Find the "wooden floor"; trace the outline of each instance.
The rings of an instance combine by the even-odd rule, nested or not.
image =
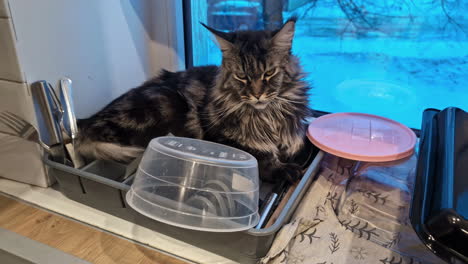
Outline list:
[[[92,263],[101,264],[113,263],[134,264],[151,264],[155,263],[168,264],[181,264],[186,262],[136,244],[108,233],[103,232],[80,223],[71,220],[11,199],[4,196],[0,195],[0,227],[4,228],[34,240],[58,249]]]

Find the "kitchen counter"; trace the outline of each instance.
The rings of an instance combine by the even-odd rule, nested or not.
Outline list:
[[[0,178],[0,192],[31,204],[58,214],[87,224],[122,237],[132,240],[182,258],[195,262],[207,264],[212,263],[236,263],[230,260],[181,241],[172,238],[103,212],[68,199],[58,191],[52,188],[45,188],[33,186],[5,179]]]
[[[5,196],[0,193],[0,257],[1,263],[14,264],[109,264],[121,263],[142,264],[186,264],[190,262],[168,254],[101,230],[31,205]]]

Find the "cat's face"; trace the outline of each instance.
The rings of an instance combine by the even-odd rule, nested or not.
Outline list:
[[[289,21],[279,30],[274,32],[262,31],[245,31],[229,33],[224,33],[208,28],[215,35],[223,54],[223,60],[221,68],[224,80],[223,88],[225,92],[229,92],[235,96],[239,102],[247,104],[257,109],[264,109],[280,94],[287,64],[291,55],[291,47],[294,30],[295,21]]]

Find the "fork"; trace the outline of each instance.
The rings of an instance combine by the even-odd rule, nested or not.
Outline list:
[[[0,123],[3,124],[13,132],[4,131],[0,130],[1,133],[7,134],[13,136],[19,137],[25,139],[29,141],[35,142],[41,145],[45,150],[49,151],[50,147],[41,141],[38,134],[37,129],[32,125],[21,117],[9,111],[0,112]]]

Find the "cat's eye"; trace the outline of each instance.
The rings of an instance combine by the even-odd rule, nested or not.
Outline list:
[[[235,79],[239,80],[240,81],[245,82],[247,80],[247,76],[245,74],[241,73],[238,73],[233,75]]]
[[[270,77],[276,73],[276,68],[273,68],[269,70],[264,73],[264,77]]]

